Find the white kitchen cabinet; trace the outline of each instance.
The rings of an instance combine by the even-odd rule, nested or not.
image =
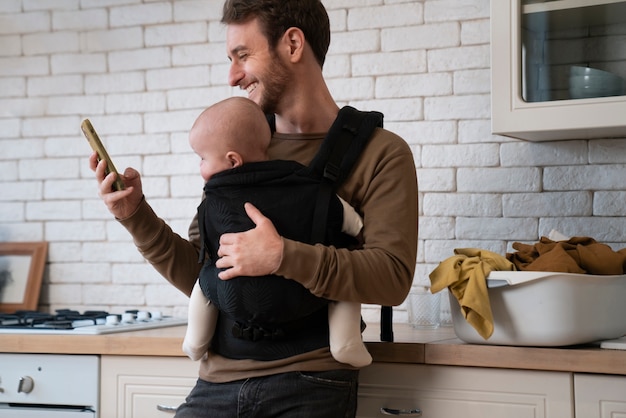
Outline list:
[[[427,418],[448,418],[453,417],[476,418],[574,418],[573,403],[573,377],[571,373],[445,366],[387,363],[375,363],[361,371],[359,388],[357,417],[362,418],[380,417],[385,415],[416,416]],[[389,414],[382,413],[381,408],[386,408]],[[421,415],[415,412],[410,411],[421,410]]]
[[[185,357],[155,357],[133,356],[101,356],[101,418],[142,418],[173,417],[176,407],[184,402],[187,395],[196,383],[199,365]]]
[[[570,88],[570,71],[572,66],[592,67],[626,78],[626,54],[623,47],[626,34],[626,0],[491,0],[492,119],[493,133],[533,141],[576,139],[626,137],[626,91],[613,96],[577,98]]]
[[[586,374],[575,374],[575,409],[577,418],[611,418],[626,417],[626,376],[617,376]]]
[[[420,416],[424,418],[448,418],[457,416],[467,418],[609,418],[626,417],[626,376],[620,376],[543,371],[378,362],[361,370],[360,375],[357,418],[367,418],[389,416]],[[176,406],[181,404],[197,381],[198,363],[182,357],[106,356],[101,356],[101,382],[100,417],[107,418],[173,417]],[[388,414],[381,412],[384,407]]]

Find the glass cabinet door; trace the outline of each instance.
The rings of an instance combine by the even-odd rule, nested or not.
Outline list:
[[[626,0],[491,0],[492,118],[492,131],[497,134],[535,141],[602,138],[626,138]]]
[[[529,102],[618,96],[626,94],[626,1],[526,0],[521,3],[522,57],[522,97]]]

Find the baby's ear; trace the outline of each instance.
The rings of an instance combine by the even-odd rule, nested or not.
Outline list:
[[[244,164],[243,157],[237,152],[233,151],[229,151],[226,156],[231,165],[232,168],[238,167]]]

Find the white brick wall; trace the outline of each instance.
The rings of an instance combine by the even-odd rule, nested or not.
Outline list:
[[[40,305],[46,310],[60,307],[120,309],[147,306],[183,316],[187,300],[143,261],[125,230],[113,219],[97,196],[95,181],[86,161],[90,151],[79,130],[80,121],[88,116],[105,141],[120,170],[131,164],[143,174],[145,192],[154,209],[183,236],[198,203],[202,182],[197,172],[197,161],[187,144],[187,132],[197,114],[207,105],[239,92],[227,86],[228,65],[220,20],[222,0],[3,0],[0,4],[0,241],[46,240],[51,243]],[[620,249],[626,242],[626,140],[567,141],[556,143],[528,143],[490,134],[489,0],[326,0],[334,36],[325,70],[330,89],[340,103],[384,111],[386,126],[404,137],[413,148],[420,186],[420,236],[415,284],[428,284],[427,274],[457,247],[478,247],[504,254],[515,240],[533,242],[554,228],[568,235],[589,235]],[[369,305],[363,309],[366,320],[376,321],[377,308]],[[406,321],[405,312],[399,307],[396,321]]]

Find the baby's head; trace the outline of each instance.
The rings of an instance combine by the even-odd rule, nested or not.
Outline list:
[[[189,143],[196,154],[201,157],[200,169],[202,177],[206,181],[215,173],[236,167],[249,162],[264,161],[268,159],[267,151],[271,138],[271,131],[264,113],[256,103],[244,97],[231,97],[215,104],[204,110],[196,120],[189,134]]]

